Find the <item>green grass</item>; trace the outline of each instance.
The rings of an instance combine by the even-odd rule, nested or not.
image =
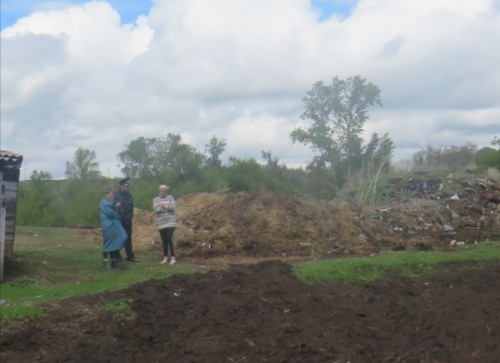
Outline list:
[[[349,283],[354,282],[369,282],[389,276],[399,276],[410,277],[437,272],[436,267],[443,264],[454,262],[477,261],[500,261],[500,242],[485,242],[475,245],[463,246],[460,250],[447,252],[439,251],[424,252],[414,251],[388,251],[372,257],[361,257],[343,258],[293,264],[293,269],[296,275],[303,281],[310,284],[333,282]]]
[[[167,278],[175,274],[193,272],[188,268],[178,266],[161,269],[134,266],[126,269],[100,270],[96,266],[96,271],[82,274],[82,281],[72,283],[54,284],[47,284],[31,279],[22,278],[12,282],[2,284],[0,296],[6,303],[0,310],[0,319],[8,317],[17,318],[21,318],[25,315],[31,315],[35,309],[33,307],[37,304],[53,300],[57,300],[73,296],[78,296],[95,294],[106,291],[116,290],[127,287],[136,283],[152,279],[158,279]]]
[[[173,266],[159,265],[160,255],[156,252],[140,253],[139,263],[124,263],[122,268],[112,269],[104,269],[103,264],[100,243],[76,241],[72,242],[76,236],[72,234],[72,230],[56,228],[29,228],[24,227],[18,228],[18,232],[29,236],[29,243],[16,243],[15,248],[16,259],[5,259],[4,276],[9,276],[9,280],[0,284],[0,319],[21,319],[27,316],[39,315],[43,313],[36,305],[53,300],[58,300],[68,297],[96,294],[101,292],[117,290],[134,284],[152,279],[164,279],[176,274],[192,273],[194,269],[189,266],[180,264]]]
[[[100,310],[112,313],[115,317],[122,317],[134,319],[137,318],[137,314],[133,311],[131,307],[132,303],[132,298],[122,298],[111,302],[103,306],[98,310]]]

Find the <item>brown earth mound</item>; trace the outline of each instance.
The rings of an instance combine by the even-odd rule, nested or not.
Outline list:
[[[306,200],[273,193],[240,193],[221,195],[204,193],[184,196],[178,199],[178,225],[175,237],[179,253],[184,256],[199,256],[238,255],[262,257],[279,256],[283,257],[296,256],[311,258],[324,258],[347,255],[366,255],[384,250],[417,249],[424,250],[449,248],[490,239],[500,239],[500,186],[492,180],[477,179],[466,183],[461,180],[447,180],[451,192],[445,193],[439,189],[445,179],[415,179],[393,179],[392,189],[385,208],[355,207],[326,202]],[[136,210],[134,242],[146,248],[159,248],[159,236],[154,225],[154,218],[151,212]]]

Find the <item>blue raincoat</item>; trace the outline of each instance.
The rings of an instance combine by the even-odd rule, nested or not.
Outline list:
[[[127,235],[120,221],[119,216],[116,211],[115,204],[108,198],[104,197],[101,201],[99,206],[101,226],[103,237],[103,252],[109,252],[119,250],[123,248],[127,237]]]

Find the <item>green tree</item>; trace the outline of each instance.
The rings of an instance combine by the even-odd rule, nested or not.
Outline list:
[[[271,151],[267,151],[267,152],[262,150],[261,153],[262,157],[267,163],[267,168],[272,171],[275,171],[279,169],[279,159],[276,157],[274,157]]]
[[[263,189],[276,190],[276,183],[271,174],[267,171],[254,159],[239,159],[235,157],[230,157],[228,165],[224,170],[224,177],[230,190],[235,191],[258,191]]]
[[[500,150],[496,150],[490,147],[484,147],[478,151],[475,155],[473,160],[477,165],[480,170],[485,170],[492,167],[497,168],[500,172]]]
[[[495,136],[491,143],[493,145],[500,146],[500,138],[499,138],[496,136]]]
[[[133,140],[127,145],[125,145],[125,149],[118,154],[118,159],[125,165],[121,170],[124,175],[128,175],[132,178],[139,178],[149,180],[158,175],[161,169],[158,161],[160,153],[159,146],[160,140],[157,138],[148,138],[140,137],[135,140]]]
[[[312,88],[303,99],[305,110],[300,118],[311,120],[311,124],[308,128],[299,127],[293,130],[290,135],[292,141],[308,145],[315,151],[319,153],[313,160],[310,166],[323,167],[342,174],[337,180],[341,183],[353,172],[360,168],[362,163],[362,134],[365,122],[369,119],[367,108],[376,104],[381,105],[380,88],[358,75],[344,80],[334,77],[330,85],[326,85],[321,81],[314,84]]]
[[[164,141],[164,157],[162,158],[163,164],[163,170],[167,172],[167,174],[172,174],[181,180],[184,181],[197,179],[200,175],[201,167],[205,156],[189,145],[182,142],[182,139],[180,135],[169,133]]]
[[[186,180],[197,178],[199,175],[204,156],[192,147],[182,142],[182,139],[180,135],[169,133],[166,137],[150,138],[141,137],[130,142],[123,151],[118,154],[119,160],[125,164],[121,170],[124,174],[134,178],[138,177],[144,179],[149,180],[161,178],[165,179]]]
[[[225,139],[218,139],[214,134],[206,145],[205,143],[205,152],[208,156],[205,162],[206,166],[213,167],[219,167],[223,164],[220,159],[220,155],[226,150],[227,143]]]
[[[96,152],[85,148],[80,148],[75,152],[75,156],[73,162],[66,161],[66,169],[65,174],[67,179],[87,181],[88,180],[95,180],[100,178],[101,174],[99,170],[99,164],[96,160]]]
[[[52,180],[52,175],[49,173],[51,172],[41,171],[34,170],[31,175],[30,178],[35,184],[38,183],[48,180]]]
[[[20,184],[20,196],[18,200],[18,210],[17,208],[18,221],[20,225],[57,226],[63,226],[66,220],[65,218],[68,211],[61,202],[61,195],[63,194],[61,186],[62,181],[56,181],[52,180],[52,175],[48,172],[34,170],[30,177],[31,181],[26,181]]]
[[[285,164],[280,165],[280,159],[274,156],[271,151],[266,151],[268,152],[262,150],[261,153],[262,157],[266,162],[266,169],[274,176],[280,179],[283,183],[288,183],[289,171]]]
[[[457,169],[464,168],[473,160],[474,156],[477,152],[476,144],[468,143],[467,144],[459,147],[455,146],[441,147],[435,147],[429,146],[420,150],[413,154],[413,169],[435,170],[444,168],[449,169]]]

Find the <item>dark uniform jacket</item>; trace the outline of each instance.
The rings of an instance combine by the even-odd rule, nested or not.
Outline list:
[[[121,220],[130,220],[133,218],[134,212],[133,198],[130,192],[126,191],[118,191],[115,195],[115,201],[121,203],[120,208],[118,208],[118,213],[120,217]]]

